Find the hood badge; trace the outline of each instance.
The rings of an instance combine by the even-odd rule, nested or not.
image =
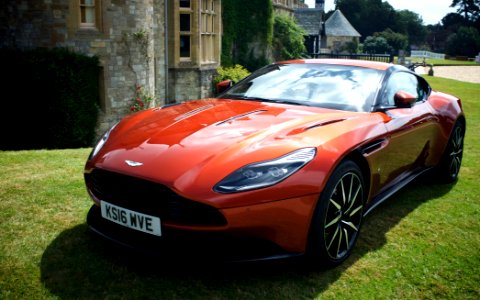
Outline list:
[[[128,166],[135,167],[142,166],[143,164],[142,162],[138,162],[130,160],[125,160],[125,162]]]

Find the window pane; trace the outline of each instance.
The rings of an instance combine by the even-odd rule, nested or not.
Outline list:
[[[94,4],[94,0],[81,0],[81,5],[86,5],[93,6]]]
[[[204,33],[207,31],[207,16],[206,14],[202,14],[202,21],[201,28],[201,32]]]
[[[191,27],[190,24],[190,14],[180,14],[180,31],[186,32],[190,32]]]
[[[180,0],[180,7],[185,8],[190,8],[190,0]]]
[[[181,35],[180,38],[180,57],[190,57],[190,36],[186,35]]]
[[[82,7],[81,10],[81,23],[95,23],[95,12],[94,8],[86,7]]]

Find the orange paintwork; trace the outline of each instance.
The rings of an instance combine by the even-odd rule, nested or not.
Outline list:
[[[393,109],[386,112],[350,112],[312,107],[226,99],[208,99],[193,101],[170,107],[152,109],[126,117],[111,133],[107,142],[97,155],[86,163],[86,172],[99,168],[154,181],[166,186],[182,197],[210,205],[218,209],[227,218],[227,225],[219,227],[187,226],[164,222],[161,226],[197,231],[218,231],[263,238],[272,241],[288,251],[301,253],[305,251],[310,224],[317,200],[331,173],[344,157],[370,143],[381,140],[381,145],[374,151],[362,154],[369,166],[369,200],[397,179],[417,167],[426,167],[436,165],[444,148],[454,122],[462,113],[458,99],[434,91],[427,102],[408,108]],[[248,164],[277,158],[299,148],[315,147],[317,151],[315,159],[289,178],[271,187],[232,194],[221,194],[213,191],[213,186],[236,170]],[[392,65],[372,62],[336,60],[322,60],[322,63],[352,65],[384,70]],[[124,160],[142,161],[143,166],[129,167]],[[318,61],[300,60],[287,63],[309,63]]]

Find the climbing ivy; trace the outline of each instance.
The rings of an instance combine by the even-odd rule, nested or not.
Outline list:
[[[271,49],[273,37],[273,31],[274,17],[272,0],[251,0],[247,1],[241,0],[222,0],[223,8],[223,26],[224,34],[222,40],[222,65],[227,67],[239,64],[252,71],[261,67],[271,62]]]

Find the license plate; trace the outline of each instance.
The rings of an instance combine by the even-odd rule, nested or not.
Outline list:
[[[161,231],[160,218],[144,214],[120,207],[101,200],[101,213],[102,217],[123,226],[127,227],[150,234],[158,236],[161,236]]]

